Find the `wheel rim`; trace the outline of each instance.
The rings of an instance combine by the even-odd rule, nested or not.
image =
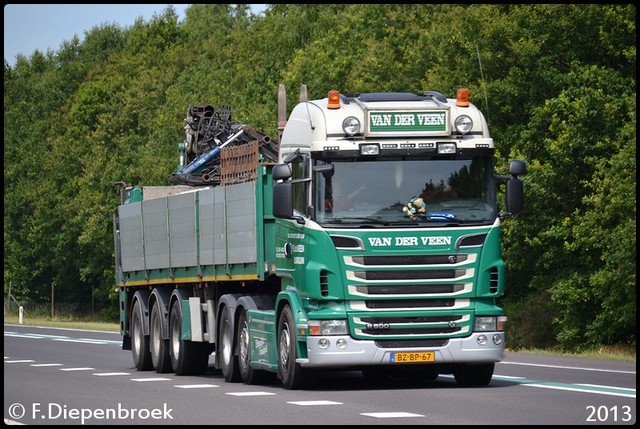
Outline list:
[[[161,339],[160,330],[160,324],[159,317],[157,317],[157,313],[154,312],[154,317],[152,317],[151,337],[152,351],[152,355],[154,358],[154,363],[158,364],[157,363],[157,358],[160,352],[160,343]]]
[[[280,362],[283,372],[288,372],[288,368],[290,357],[290,347],[291,341],[288,323],[284,322],[282,328],[280,335],[279,347],[280,353]]]
[[[249,356],[249,335],[247,322],[243,321],[240,333],[239,344],[239,357],[240,365],[244,368],[248,368]]]
[[[221,351],[224,363],[227,365],[231,362],[231,342],[229,325],[226,319],[223,325],[222,349]]]
[[[139,331],[140,331],[140,327],[139,326],[140,322],[139,318],[135,312],[134,315],[132,326],[133,333],[132,337],[133,345],[134,350],[137,355],[140,355],[141,346],[141,342],[142,340]]]
[[[180,351],[180,328],[178,323],[173,323],[171,327],[171,349],[175,360],[179,359]]]

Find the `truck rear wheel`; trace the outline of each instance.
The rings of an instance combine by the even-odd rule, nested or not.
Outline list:
[[[149,336],[144,335],[142,308],[139,300],[136,300],[133,306],[131,314],[131,338],[132,342],[131,347],[134,364],[137,369],[141,371],[145,371],[153,369],[149,347]]]
[[[191,340],[182,340],[182,315],[181,306],[179,301],[175,301],[170,308],[169,341],[170,346],[169,351],[170,358],[173,369],[177,375],[195,375],[204,373],[207,369],[209,356],[207,344],[203,343],[193,343]]]
[[[230,382],[237,382],[241,380],[238,364],[238,359],[235,353],[234,343],[235,335],[233,327],[233,315],[228,306],[224,306],[224,307],[220,321],[220,333],[218,337],[218,346],[217,353],[219,353],[219,361],[225,381]]]
[[[278,320],[278,376],[285,387],[291,390],[302,388],[307,381],[308,376],[307,372],[300,365],[296,363],[297,356],[296,335],[293,314],[288,304],[283,309]]]
[[[153,305],[150,320],[150,332],[149,339],[151,359],[156,372],[161,373],[171,372],[172,370],[171,362],[169,354],[169,339],[162,339],[162,319],[160,307],[161,303],[157,302]]]
[[[494,371],[495,363],[490,363],[488,364],[462,364],[454,370],[454,376],[458,385],[467,387],[478,386],[487,386],[490,382]]]

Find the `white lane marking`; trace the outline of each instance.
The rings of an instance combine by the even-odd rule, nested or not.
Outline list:
[[[36,367],[48,367],[57,366],[61,366],[64,364],[58,363],[46,363],[42,364],[33,364],[29,366]]]
[[[623,391],[627,391],[631,393],[635,393],[636,389],[631,388],[613,387],[615,386],[598,385],[582,383],[579,383],[578,386],[592,387],[597,388],[611,389],[615,389]]]
[[[419,417],[426,417],[423,415],[404,412],[379,412],[377,413],[360,413],[361,415],[366,416],[378,418],[398,418]]]
[[[85,338],[72,338],[67,336],[27,333],[22,334],[17,332],[5,331],[4,335],[9,337],[13,337],[35,339],[49,339],[54,341],[75,342],[80,343],[99,344],[104,345],[106,344],[121,345],[121,341],[112,340],[108,340]]]
[[[8,360],[4,362],[6,363],[23,363],[36,362],[33,360],[28,360],[25,359],[21,360]]]
[[[159,381],[169,381],[172,379],[168,378],[156,377],[158,378],[134,378],[130,380],[140,382]]]
[[[504,361],[497,364],[516,365],[529,366],[551,368],[563,369],[576,370],[593,371],[602,372],[617,373],[628,374],[636,374],[636,371],[615,370],[592,368],[555,365],[535,364],[531,363],[511,362],[504,362]]]
[[[313,401],[312,400],[308,401],[294,401],[286,402],[289,404],[305,406],[327,405],[343,405],[343,403],[339,402],[324,400],[317,400]]]
[[[126,375],[130,375],[130,373],[124,372],[112,372],[110,373],[94,373],[91,375],[100,376],[115,376]]]
[[[248,396],[264,396],[275,395],[275,393],[260,391],[256,391],[252,392],[234,392],[226,393],[227,395],[236,396],[243,396],[241,397]]]
[[[174,387],[182,388],[187,389],[209,388],[215,388],[219,387],[219,385],[207,384],[196,384],[192,385],[175,385]]]
[[[80,371],[95,370],[95,368],[89,367],[75,367],[73,368],[60,368],[61,371]]]
[[[80,343],[91,344],[110,344],[113,343],[105,340],[78,339],[70,338],[69,338],[54,338],[53,341],[70,342]]]
[[[522,377],[504,376],[495,374],[492,379],[510,381],[526,386],[546,388],[560,390],[598,394],[605,395],[636,398],[636,390],[632,388],[627,388],[612,386],[597,385],[582,383],[564,383],[545,381],[527,379]]]
[[[536,387],[552,389],[570,391],[588,393],[594,393],[603,395],[618,396],[623,397],[636,398],[636,394],[627,394],[612,392],[587,390],[575,388],[571,388],[563,386],[558,386],[542,384],[533,384],[523,383],[522,386]]]

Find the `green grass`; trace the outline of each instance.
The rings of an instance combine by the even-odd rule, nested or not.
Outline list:
[[[39,317],[30,317],[23,320],[25,326],[60,327],[67,328],[119,332],[120,330],[119,323],[113,322],[108,322],[87,318],[67,317],[63,318]],[[636,362],[636,348],[632,346],[612,346],[579,353],[569,353],[551,350],[536,349],[526,350],[510,350],[515,352],[519,352],[583,358],[610,360],[632,362]],[[5,315],[4,320],[4,324],[19,324],[18,316],[10,315]]]
[[[78,329],[119,332],[120,330],[119,323],[113,322],[107,322],[90,318],[91,317],[84,318],[66,317],[62,318],[40,317],[25,317],[23,320],[23,326],[29,326],[52,327]],[[4,320],[4,324],[19,324],[19,320],[18,316],[10,315],[5,315]]]
[[[631,362],[636,362],[636,349],[634,346],[626,345],[619,345],[617,346],[607,346],[592,350],[588,350],[578,353],[571,353],[554,350],[536,349],[529,349],[510,350],[508,351],[517,352],[530,353],[546,355],[584,358],[609,360]]]

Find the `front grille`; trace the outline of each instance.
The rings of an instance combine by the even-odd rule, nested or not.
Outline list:
[[[438,279],[450,279],[463,276],[466,272],[466,270],[390,270],[388,271],[354,271],[353,275],[358,278],[365,280],[415,280]]]
[[[465,337],[473,331],[472,298],[478,253],[466,253],[444,252],[439,254],[401,255],[344,255],[348,297],[350,301],[350,328],[355,338],[384,341],[385,347],[437,347],[446,344],[448,338]],[[466,245],[479,243],[479,236],[467,239]]]
[[[370,309],[386,309],[409,308],[418,308],[441,307],[452,307],[455,303],[455,299],[433,299],[431,300],[399,300],[377,301],[369,300],[371,301],[366,301],[366,307]]]
[[[419,294],[448,294],[460,291],[464,289],[464,284],[412,284],[410,285],[387,285],[365,286],[358,286],[354,287],[354,291],[365,295],[400,295],[404,294],[408,295]]]
[[[461,317],[458,315],[436,315],[432,316],[394,317],[361,317],[360,319],[363,323],[374,324],[399,323],[409,323],[413,324],[422,323],[447,323],[459,321]]]
[[[375,341],[376,346],[380,348],[386,349],[407,348],[414,348],[419,347],[428,348],[439,347],[443,347],[447,345],[449,341],[448,339],[429,339],[425,340],[404,340],[400,341],[390,340],[379,340]]]
[[[376,335],[382,332],[386,334],[393,335],[404,335],[408,334],[413,335],[427,334],[431,335],[436,334],[449,334],[458,332],[461,329],[457,328],[429,328],[409,327],[411,328],[406,328],[390,329],[382,331],[377,329],[363,329],[361,333],[368,334],[372,334]]]
[[[468,314],[438,315],[398,316],[383,315],[375,317],[362,314],[351,318],[350,324],[356,336],[363,338],[385,339],[389,340],[403,338],[416,341],[445,336],[449,337],[466,335],[470,332],[472,317]],[[423,338],[415,338],[419,336]]]

